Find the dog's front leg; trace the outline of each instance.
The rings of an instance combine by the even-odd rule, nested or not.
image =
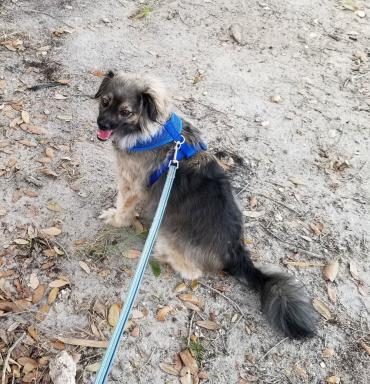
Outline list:
[[[118,192],[117,199],[116,208],[111,208],[104,211],[102,213],[99,217],[104,220],[105,223],[117,227],[125,227],[131,225],[135,214],[135,209],[141,200],[142,194],[142,189],[138,185],[134,184],[130,184],[126,182],[122,181],[118,183]]]

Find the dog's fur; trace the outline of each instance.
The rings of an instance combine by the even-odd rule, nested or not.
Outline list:
[[[253,287],[261,292],[262,308],[271,324],[283,331],[285,335],[296,338],[314,335],[316,318],[313,308],[301,285],[292,276],[280,273],[265,272],[255,267],[244,244],[242,215],[233,195],[232,188],[227,176],[215,157],[207,152],[200,152],[188,160],[182,160],[177,173],[155,247],[155,255],[159,260],[169,263],[183,278],[196,279],[204,274],[217,273],[223,270],[237,277],[240,281]],[[173,143],[157,149],[141,152],[130,152],[126,150],[139,140],[148,140],[158,132],[171,113],[171,105],[163,88],[157,81],[134,75],[108,72],[95,96],[101,100],[98,122],[99,130],[111,130],[117,160],[118,176],[118,195],[116,207],[103,212],[101,216],[106,223],[116,226],[127,226],[131,224],[135,211],[140,205],[144,207],[144,216],[150,221],[154,214],[165,180],[164,175],[149,189],[148,182],[150,174],[162,164],[169,155],[173,153]],[[188,143],[199,143],[201,133],[184,119],[183,135]]]

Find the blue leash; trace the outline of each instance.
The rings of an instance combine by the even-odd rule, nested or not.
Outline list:
[[[165,183],[157,209],[147,238],[129,291],[126,301],[105,354],[98,373],[95,379],[95,384],[105,384],[113,364],[116,353],[119,346],[121,337],[123,333],[140,286],[152,249],[158,233],[171,191],[177,169],[179,165],[177,157],[178,152],[184,142],[184,137],[182,141],[176,141],[175,151],[173,159],[170,163]]]

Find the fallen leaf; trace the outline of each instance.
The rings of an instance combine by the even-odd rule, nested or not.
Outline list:
[[[37,197],[39,196],[38,192],[37,192],[33,190],[27,189],[29,190],[23,190],[23,193],[27,196],[32,198]]]
[[[9,312],[13,312],[15,313],[21,311],[21,308],[15,303],[11,301],[6,301],[0,300],[0,311]]]
[[[136,249],[132,249],[130,250],[126,251],[128,252],[123,252],[122,255],[127,258],[130,259],[135,259],[137,258],[141,255],[141,251],[135,250]]]
[[[324,224],[322,223],[318,222],[316,223],[311,223],[310,226],[311,230],[318,236],[321,235],[324,229]]]
[[[297,186],[300,185],[306,185],[300,178],[293,176],[294,177],[289,177],[291,178],[287,179]]]
[[[143,18],[144,18],[149,15],[152,10],[151,9],[151,8],[145,5],[138,9],[138,10],[136,13],[128,17],[133,20],[139,20]]]
[[[352,276],[355,280],[360,280],[359,274],[358,273],[357,266],[352,259],[349,264],[350,272]]]
[[[68,97],[61,94],[57,93],[54,95],[54,99],[59,100],[63,100],[68,99],[66,98]]]
[[[104,340],[96,340],[86,339],[70,338],[58,337],[58,340],[65,344],[79,346],[83,347],[98,348],[107,348],[109,343],[108,341]]]
[[[26,111],[22,111],[21,113],[21,117],[24,123],[28,124],[30,121],[30,116],[28,112]]]
[[[23,376],[22,381],[22,383],[34,383],[38,380],[37,379],[38,372],[31,372]]]
[[[98,70],[91,70],[90,73],[95,76],[98,77],[103,77],[105,76],[105,72]]]
[[[322,267],[326,265],[322,263],[311,262],[305,261],[284,260],[283,259],[283,263],[287,265],[289,265],[300,268],[307,268],[318,267]]]
[[[28,333],[32,338],[33,339],[36,341],[38,341],[38,334],[36,330],[33,326],[29,326],[27,329]]]
[[[132,223],[134,229],[136,234],[140,234],[144,232],[144,228],[143,224],[139,221],[139,219],[135,217]]]
[[[58,174],[57,174],[52,170],[46,167],[38,169],[38,171],[48,176],[51,176],[56,178],[57,176],[58,178]]]
[[[265,211],[263,210],[259,211],[243,211],[243,214],[247,217],[254,218],[258,218],[264,215],[265,213]]]
[[[36,147],[38,144],[39,143],[27,140],[20,140],[19,143],[28,147]]]
[[[43,284],[39,284],[38,286],[33,293],[32,297],[32,301],[34,304],[40,302],[42,299],[45,293],[46,287],[47,286]]]
[[[36,320],[40,322],[44,320],[46,317],[46,316],[50,309],[49,305],[44,305],[40,307],[36,315]]]
[[[331,384],[340,384],[340,378],[336,376],[331,376],[326,378],[325,379],[326,383]]]
[[[154,276],[157,277],[159,277],[161,273],[161,269],[160,265],[158,261],[153,259],[154,260],[150,260],[149,263]]]
[[[156,319],[159,321],[164,321],[166,317],[173,309],[171,306],[164,306],[164,307],[158,310],[156,315]]]
[[[197,321],[196,323],[199,327],[204,328],[210,330],[217,330],[221,328],[220,325],[213,321],[207,320],[200,320],[202,321]]]
[[[368,355],[370,356],[370,346],[369,346],[363,342],[361,342],[361,345]]]
[[[48,131],[44,128],[40,126],[34,125],[23,124],[24,127],[26,131],[32,134],[37,135],[47,135],[48,133]],[[23,130],[23,127],[22,128]]]
[[[185,283],[180,283],[175,287],[174,291],[175,293],[179,293],[184,291],[188,288],[187,287]]]
[[[7,212],[6,208],[0,205],[0,217],[3,216],[4,216],[8,213]]]
[[[59,292],[59,288],[58,287],[54,287],[54,289],[53,287],[49,293],[48,298],[48,304],[50,305],[54,303],[57,297]]]
[[[54,150],[52,148],[48,147],[46,148],[45,149],[45,155],[50,158],[53,158],[54,156]]]
[[[87,263],[83,261],[79,261],[79,266],[88,274],[90,274],[91,270],[90,272],[90,268]]]
[[[62,211],[60,206],[57,202],[52,202],[54,203],[50,203],[47,205],[47,209],[51,211],[58,212]]]
[[[50,236],[51,237],[60,235],[62,231],[59,228],[55,227],[50,227],[48,228],[40,229],[39,231],[42,235],[46,236]]]
[[[29,243],[29,241],[25,239],[17,238],[19,239],[15,239],[12,241],[16,244],[21,245],[28,245]]]
[[[328,348],[330,347],[326,348],[322,351],[324,352],[322,353],[324,358],[331,358],[334,354],[334,349],[332,348]]]
[[[130,336],[134,337],[138,337],[140,333],[140,330],[138,326],[135,326],[130,332]]]
[[[33,289],[35,290],[39,285],[39,280],[36,274],[35,273],[31,273],[30,278],[30,282],[29,286]]]
[[[203,304],[200,299],[191,294],[181,294],[183,295],[179,295],[178,298],[183,301],[192,303],[193,304],[200,306],[204,305]]]
[[[108,312],[108,323],[113,327],[115,327],[117,324],[119,319],[121,307],[121,305],[117,303],[115,303],[111,305]]]
[[[24,367],[23,372],[23,373],[27,374],[27,373],[31,372],[38,367],[38,363],[33,359],[29,357],[27,357],[23,356],[25,357],[19,357],[17,360],[18,363]]]
[[[339,268],[339,264],[337,260],[336,260],[329,262],[323,269],[323,274],[325,279],[331,281],[332,283],[335,279],[338,273]]]
[[[193,374],[197,373],[198,369],[198,366],[196,361],[189,350],[187,349],[185,349],[179,354],[182,361],[185,366],[189,368],[191,373]]]
[[[251,196],[249,199],[249,204],[251,208],[255,208],[257,205],[257,200],[256,196]]]
[[[184,375],[180,377],[180,383],[183,384],[191,384],[195,383],[193,382],[190,370],[189,370],[183,374]]]
[[[330,300],[331,302],[336,303],[337,299],[337,295],[336,290],[334,287],[330,286],[327,287],[327,292]]]
[[[193,280],[192,279],[191,284],[190,286],[193,291],[196,291],[199,287],[199,282],[197,280]]]
[[[331,320],[332,318],[331,312],[330,311],[326,304],[322,302],[322,301],[318,299],[314,299],[313,301],[313,305],[317,312],[323,316],[326,320]]]
[[[101,365],[101,362],[97,362],[90,364],[85,367],[85,370],[89,372],[95,373],[96,372],[100,369]]]
[[[60,288],[62,287],[70,284],[70,281],[68,280],[61,279],[57,279],[53,281],[49,284],[50,289],[51,288]]]
[[[165,363],[160,363],[159,366],[161,370],[171,375],[177,376],[179,375],[179,371],[172,365]]]

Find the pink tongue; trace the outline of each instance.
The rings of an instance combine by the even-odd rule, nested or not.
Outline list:
[[[99,139],[103,140],[107,140],[111,135],[112,134],[112,130],[98,130],[97,135],[99,138]]]

